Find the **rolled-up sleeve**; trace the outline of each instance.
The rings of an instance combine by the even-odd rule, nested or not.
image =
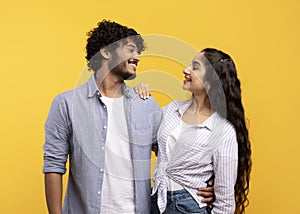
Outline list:
[[[214,192],[215,190],[216,199],[212,213],[215,214],[233,214],[235,210],[235,193],[234,188],[236,181],[237,176],[238,158],[238,146],[236,138],[235,130],[230,130],[229,133],[226,133],[226,138],[221,144],[217,150],[213,157],[213,164],[215,177]]]
[[[47,173],[52,172],[64,174],[66,171],[66,164],[68,157],[69,152],[70,130],[70,124],[69,119],[66,102],[62,102],[61,95],[58,95],[53,101],[50,109],[48,117],[45,124],[45,142],[43,147],[44,151],[44,160],[43,173]]]

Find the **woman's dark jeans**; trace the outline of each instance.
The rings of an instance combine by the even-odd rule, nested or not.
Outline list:
[[[189,194],[189,192],[184,189],[182,190],[172,191],[168,191],[167,194],[167,206],[165,211],[164,214],[177,214],[181,213],[196,214],[211,214],[211,212],[210,208],[206,207],[200,208],[198,204],[194,198]],[[160,214],[157,204],[157,196],[156,194],[151,197],[151,214]]]

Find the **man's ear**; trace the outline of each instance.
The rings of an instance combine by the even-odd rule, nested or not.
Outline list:
[[[101,48],[100,51],[101,56],[105,59],[109,59],[111,57],[111,53],[105,48]]]

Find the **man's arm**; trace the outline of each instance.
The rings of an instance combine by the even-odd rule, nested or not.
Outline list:
[[[202,188],[198,188],[197,195],[199,195],[203,197],[202,201],[203,203],[207,203],[210,208],[213,208],[213,204],[211,204],[215,201],[214,188],[214,175],[207,183],[207,187]]]
[[[44,180],[45,178],[45,192],[48,210],[49,214],[62,214],[62,174],[56,173],[45,173]]]
[[[68,158],[69,151],[69,147],[70,131],[68,117],[66,109],[67,107],[63,105],[66,102],[61,102],[58,95],[53,101],[50,109],[48,117],[45,124],[45,143],[43,147],[44,151],[44,163],[43,170],[44,176],[45,192],[48,210],[50,214],[62,214],[62,176],[66,171],[66,162]]]
[[[153,98],[149,98],[149,99],[153,99],[153,103],[154,101],[156,106],[155,113],[154,111],[151,115],[152,119],[153,131],[152,142],[152,146],[151,150],[154,152],[157,157],[158,155],[158,146],[157,137],[158,129],[159,129],[162,118],[163,113],[159,106],[158,105],[154,100]]]

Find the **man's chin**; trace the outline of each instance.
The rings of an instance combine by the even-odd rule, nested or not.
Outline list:
[[[124,80],[131,80],[135,79],[137,75],[135,74],[133,74],[129,76]]]

